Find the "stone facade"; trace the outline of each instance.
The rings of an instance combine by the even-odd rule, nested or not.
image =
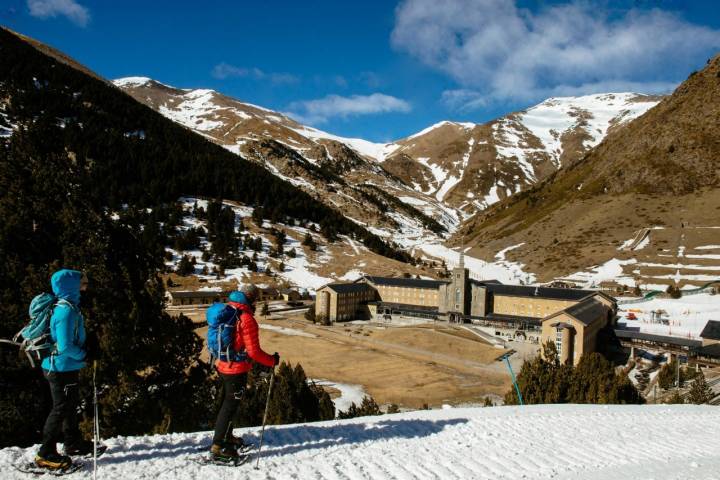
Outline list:
[[[577,365],[584,354],[596,351],[598,333],[604,328],[612,324],[615,318],[616,308],[614,301],[601,294],[594,294],[571,306],[543,319],[542,326],[541,342],[543,345],[549,342],[555,345],[561,363]]]
[[[368,307],[368,303],[375,300],[377,296],[377,291],[369,285],[364,283],[347,284],[340,283],[336,284],[329,284],[317,290],[316,296],[315,313],[316,317],[319,321],[328,320],[331,322],[352,320],[369,318],[370,314]]]

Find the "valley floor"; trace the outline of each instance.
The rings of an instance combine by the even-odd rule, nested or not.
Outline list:
[[[210,432],[107,439],[109,450],[99,461],[98,479],[190,479],[201,478],[224,479],[487,479],[571,479],[575,480],[642,479],[720,479],[720,445],[717,441],[717,426],[720,422],[720,407],[686,405],[650,406],[542,405],[538,406],[431,410],[301,425],[274,426],[267,429],[259,470],[253,470],[254,463],[236,467],[202,466],[191,461],[200,455],[197,450],[210,442]],[[0,471],[4,480],[28,478],[12,469],[12,464],[32,460],[36,447],[0,449]],[[235,430],[249,440],[257,443],[259,428]],[[73,473],[69,478],[90,478],[90,472]]]

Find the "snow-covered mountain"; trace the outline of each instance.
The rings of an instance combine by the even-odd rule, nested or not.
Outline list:
[[[589,480],[678,479],[709,480],[718,478],[720,459],[716,427],[720,419],[720,409],[712,406],[671,405],[645,406],[613,405],[536,405],[523,407],[467,408],[421,411],[306,424],[270,426],[266,429],[258,471],[254,469],[257,459],[238,467],[201,465],[193,461],[201,456],[211,439],[211,432],[113,438],[105,440],[110,450],[98,460],[98,477],[105,479],[186,479],[209,478],[326,479],[546,479]],[[25,449],[14,447],[0,450],[0,470],[6,480],[25,479],[27,475],[14,470],[12,465],[32,461],[37,446]],[[235,429],[235,433],[257,444],[260,428]],[[73,474],[71,478],[87,478],[92,468],[91,461],[86,470]],[[678,448],[673,438],[681,438],[685,448]]]
[[[416,232],[421,236],[443,234],[456,228],[460,221],[458,214],[439,201],[415,190],[385,170],[378,161],[390,153],[397,146],[372,143],[364,140],[339,137],[298,123],[283,114],[237,100],[208,89],[178,89],[144,77],[131,77],[115,80],[114,84],[167,117],[199,133],[228,149],[263,165],[276,175],[305,190],[359,223],[379,228],[378,233],[388,237],[398,231]]]
[[[432,196],[450,206],[471,214],[534,184],[563,166],[581,157],[600,142],[612,130],[643,114],[658,103],[660,97],[626,93],[613,93],[573,97],[551,98],[527,110],[506,115],[484,124],[441,122],[405,139],[396,142],[383,163],[384,168],[414,186],[417,190]]]
[[[178,89],[145,77],[130,77],[113,81],[118,87],[172,119],[237,153],[265,164],[277,174],[308,190],[316,192],[330,203],[347,210],[350,216],[364,222],[384,223],[385,217],[350,189],[332,185],[317,175],[316,167],[336,172],[346,177],[351,185],[371,184],[428,214],[452,230],[459,221],[541,180],[562,166],[578,158],[602,141],[607,133],[644,113],[659,102],[659,97],[630,93],[600,94],[577,97],[551,98],[527,110],[506,115],[484,124],[440,122],[404,139],[384,144],[337,136],[299,123],[283,114],[237,100],[208,89]]]

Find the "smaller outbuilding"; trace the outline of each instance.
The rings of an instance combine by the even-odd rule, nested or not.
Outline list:
[[[202,290],[198,291],[171,291],[169,292],[171,299],[171,306],[178,307],[176,306],[209,305],[219,302],[227,302],[228,296],[230,292],[224,291],[217,291]]]
[[[549,342],[554,343],[561,363],[577,365],[583,355],[596,351],[597,345],[597,335],[602,329],[613,324],[616,312],[616,302],[610,297],[601,293],[595,293],[586,297],[579,302],[560,311],[546,317],[542,321],[541,344]]]
[[[287,302],[291,302],[298,301],[302,300],[302,296],[297,290],[291,289],[284,289],[280,291],[283,300]]]

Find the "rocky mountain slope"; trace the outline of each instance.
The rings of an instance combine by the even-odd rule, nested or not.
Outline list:
[[[230,150],[262,165],[275,174],[343,212],[346,216],[360,223],[373,226],[387,232],[404,230],[416,232],[418,236],[441,235],[457,226],[460,218],[452,209],[445,208],[441,202],[414,190],[385,170],[377,160],[396,147],[368,142],[363,140],[338,137],[300,124],[282,114],[230,98],[215,91],[203,89],[187,90],[175,88],[144,77],[131,77],[113,81],[115,85],[167,117],[185,126]]]
[[[469,222],[458,234],[473,239],[478,254],[486,256],[503,245],[525,243],[511,252],[512,259],[520,259],[533,271],[542,271],[544,278],[567,274],[586,265],[602,263],[614,257],[632,261],[634,252],[623,247],[623,243],[637,235],[640,229],[658,227],[664,230],[662,244],[654,244],[655,256],[669,256],[664,252],[678,252],[672,257],[682,257],[685,248],[708,247],[707,233],[720,226],[720,163],[720,56],[710,60],[702,71],[693,73],[673,93],[645,115],[624,127],[611,131],[602,143],[577,161],[571,162],[539,184],[492,207]],[[698,265],[718,275],[717,266]],[[668,264],[661,257],[654,261],[659,265]],[[631,267],[630,276],[641,274]],[[652,263],[653,258],[645,258],[645,263]]]
[[[413,185],[418,189],[468,214],[472,214],[533,185],[561,167],[579,158],[602,140],[608,133],[642,114],[657,104],[659,97],[630,93],[589,95],[581,97],[551,98],[527,110],[509,114],[484,124],[442,122],[396,143],[397,147],[383,164],[385,168]]]
[[[607,133],[642,114],[657,103],[658,98],[630,93],[592,95],[583,97],[552,98],[528,110],[510,114],[484,124],[441,122],[411,136],[392,143],[382,144],[340,137],[300,124],[282,114],[233,99],[212,90],[174,88],[145,77],[129,77],[113,82],[120,88],[168,117],[200,133],[231,150],[261,163],[278,175],[346,210],[349,216],[361,221],[397,228],[404,222],[392,220],[382,206],[367,202],[367,196],[356,189],[367,191],[374,185],[405,203],[417,208],[451,230],[462,220],[494,203],[528,187],[581,156],[602,140]],[[335,179],[329,183],[317,170],[338,174],[347,181],[345,185]]]

